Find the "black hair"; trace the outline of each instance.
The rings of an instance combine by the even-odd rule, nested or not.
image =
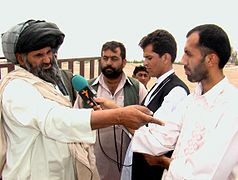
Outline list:
[[[136,66],[133,72],[133,75],[136,75],[138,72],[143,71],[148,73],[148,72],[145,66],[139,65],[141,66]]]
[[[231,48],[228,36],[224,30],[220,27],[214,24],[204,24],[206,25],[201,25],[194,28],[187,33],[186,37],[188,38],[192,33],[197,32],[198,32],[199,36],[198,48],[199,46],[200,48],[202,53],[208,49],[211,51],[216,53],[220,60],[219,61],[219,68],[222,69],[228,61],[230,57],[231,53]]]
[[[103,44],[101,51],[101,57],[103,53],[103,51],[109,50],[108,49],[114,52],[115,52],[115,49],[119,47],[121,51],[121,58],[124,59],[126,58],[126,49],[124,45],[120,42],[115,41],[111,41],[109,42],[105,42],[107,43]]]
[[[158,29],[144,37],[143,37],[139,43],[139,46],[143,49],[150,44],[152,44],[153,48],[153,51],[161,56],[162,56],[166,53],[170,54],[172,63],[175,61],[177,53],[177,45],[174,37],[168,31],[160,29]]]

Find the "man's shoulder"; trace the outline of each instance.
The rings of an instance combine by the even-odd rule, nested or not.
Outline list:
[[[141,83],[136,79],[132,77],[127,76],[127,81],[130,81],[126,83],[125,86],[127,89],[127,90],[131,90],[137,92],[135,93],[139,95],[141,87],[143,86],[139,85],[143,83]]]
[[[177,86],[181,87],[186,90],[189,95],[190,92],[188,87],[183,80],[179,78],[175,73],[173,77],[175,77],[171,79],[171,83],[168,83],[174,87],[179,87]]]
[[[136,89],[139,89],[139,81],[136,79],[132,77],[127,76],[128,80],[130,81],[131,85],[135,86]]]

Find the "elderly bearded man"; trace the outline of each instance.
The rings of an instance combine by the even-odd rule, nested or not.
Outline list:
[[[93,111],[90,109],[73,109],[69,100],[60,92],[65,90],[54,56],[64,39],[64,35],[55,24],[43,21],[30,20],[15,26],[2,35],[2,41],[3,53],[8,60],[15,64],[19,64],[20,68],[6,75],[2,80],[0,86],[1,112],[0,125],[0,144],[1,152],[0,160],[3,179],[63,179],[67,180],[82,179],[99,179],[95,165],[95,159],[89,144],[95,143],[95,129],[110,126],[116,124],[121,124],[135,129],[144,124],[153,121],[160,123],[154,119],[148,109],[138,106],[132,106],[125,108],[118,108],[113,110]]]

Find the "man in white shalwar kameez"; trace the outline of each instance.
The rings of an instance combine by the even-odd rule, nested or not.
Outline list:
[[[132,149],[136,152],[148,154],[146,159],[149,164],[166,167],[162,179],[169,180],[180,180],[184,179],[189,180],[226,180],[235,179],[235,168],[238,162],[238,125],[238,115],[237,111],[238,103],[238,90],[230,83],[223,73],[223,68],[228,61],[231,53],[231,46],[227,35],[222,28],[213,24],[206,24],[195,27],[187,33],[187,39],[182,60],[188,80],[192,82],[199,82],[195,92],[190,94],[184,101],[176,111],[176,113],[168,114],[159,113],[154,116],[165,121],[165,126],[156,129],[143,127],[135,132],[132,142]],[[162,155],[174,148],[172,158],[168,158]],[[156,160],[150,156],[156,156]]]

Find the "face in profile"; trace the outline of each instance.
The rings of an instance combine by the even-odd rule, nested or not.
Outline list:
[[[153,46],[154,45],[150,44],[144,48],[143,51],[144,61],[144,65],[146,68],[150,76],[150,77],[154,77],[159,78],[163,73],[164,75],[164,69],[163,56],[161,56],[155,52],[153,50]]]
[[[191,82],[199,82],[203,80],[207,79],[208,75],[208,70],[206,64],[206,55],[203,55],[201,51],[201,47],[200,49],[198,45],[199,40],[199,36],[198,33],[194,32],[188,38],[185,45],[183,58],[182,59],[181,63],[184,64],[185,74],[187,75],[187,79]]]

